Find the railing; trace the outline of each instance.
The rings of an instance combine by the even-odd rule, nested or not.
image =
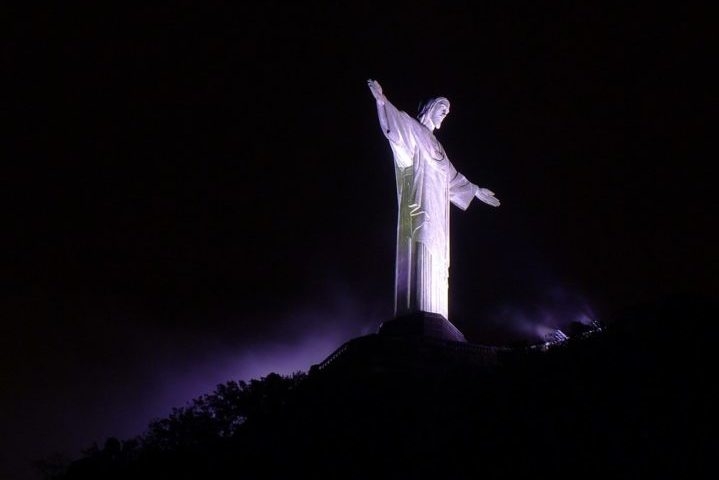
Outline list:
[[[582,339],[603,331],[597,328],[566,339],[558,339],[541,343],[517,347],[479,345],[459,342],[455,342],[429,337],[422,337],[415,340],[420,351],[423,347],[436,348],[444,356],[453,356],[460,355],[464,361],[481,366],[487,366],[496,365],[503,362],[503,360],[517,355],[522,356],[522,353],[545,352],[553,348],[562,346],[575,339]],[[347,356],[349,350],[358,347],[362,344],[369,345],[374,354],[392,352],[396,345],[398,353],[406,350],[408,338],[385,336],[374,334],[353,339],[343,344],[320,363],[312,366],[311,371],[321,371],[333,364],[339,359]]]

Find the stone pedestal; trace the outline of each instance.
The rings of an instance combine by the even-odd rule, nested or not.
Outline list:
[[[417,312],[412,314],[398,317],[394,319],[382,323],[379,330],[379,334],[385,336],[410,337],[429,337],[449,341],[466,343],[465,337],[456,327],[440,314],[424,312]]]

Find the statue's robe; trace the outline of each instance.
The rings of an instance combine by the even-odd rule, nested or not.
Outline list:
[[[398,217],[395,288],[395,315],[400,316],[417,312],[430,312],[440,314],[448,320],[448,274],[450,261],[449,246],[449,206],[450,202],[465,211],[474,197],[477,187],[456,171],[431,130],[415,119],[386,102],[384,108],[388,125],[382,125],[384,134],[389,141],[394,157],[399,208]]]

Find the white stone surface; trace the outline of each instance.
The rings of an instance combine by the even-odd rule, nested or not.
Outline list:
[[[390,103],[378,82],[370,79],[368,85],[376,101],[379,121],[384,135],[389,141],[395,165],[399,211],[398,216],[395,287],[395,315],[399,316],[421,311],[441,314],[448,319],[449,231],[449,208],[450,202],[465,211],[474,197],[492,206],[499,206],[500,202],[491,190],[479,187],[472,183],[455,169],[433,132],[438,129],[449,112],[450,104],[446,98],[440,97],[431,100],[424,105],[417,119],[413,118]]]

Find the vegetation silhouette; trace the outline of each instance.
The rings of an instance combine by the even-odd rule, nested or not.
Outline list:
[[[645,477],[653,471],[666,476],[701,476],[709,470],[716,422],[710,356],[716,337],[717,305],[702,299],[681,298],[627,311],[599,335],[577,336],[550,349],[514,349],[491,367],[479,368],[449,361],[432,369],[402,363],[402,368],[367,368],[360,355],[353,362],[289,376],[271,375],[245,383],[230,381],[151,424],[145,434],[130,440],[108,439],[102,448],[96,446],[62,468],[48,461],[44,471],[46,478],[69,480],[94,479],[285,478],[290,477],[325,478],[499,478],[534,475],[575,478],[579,475]]]

